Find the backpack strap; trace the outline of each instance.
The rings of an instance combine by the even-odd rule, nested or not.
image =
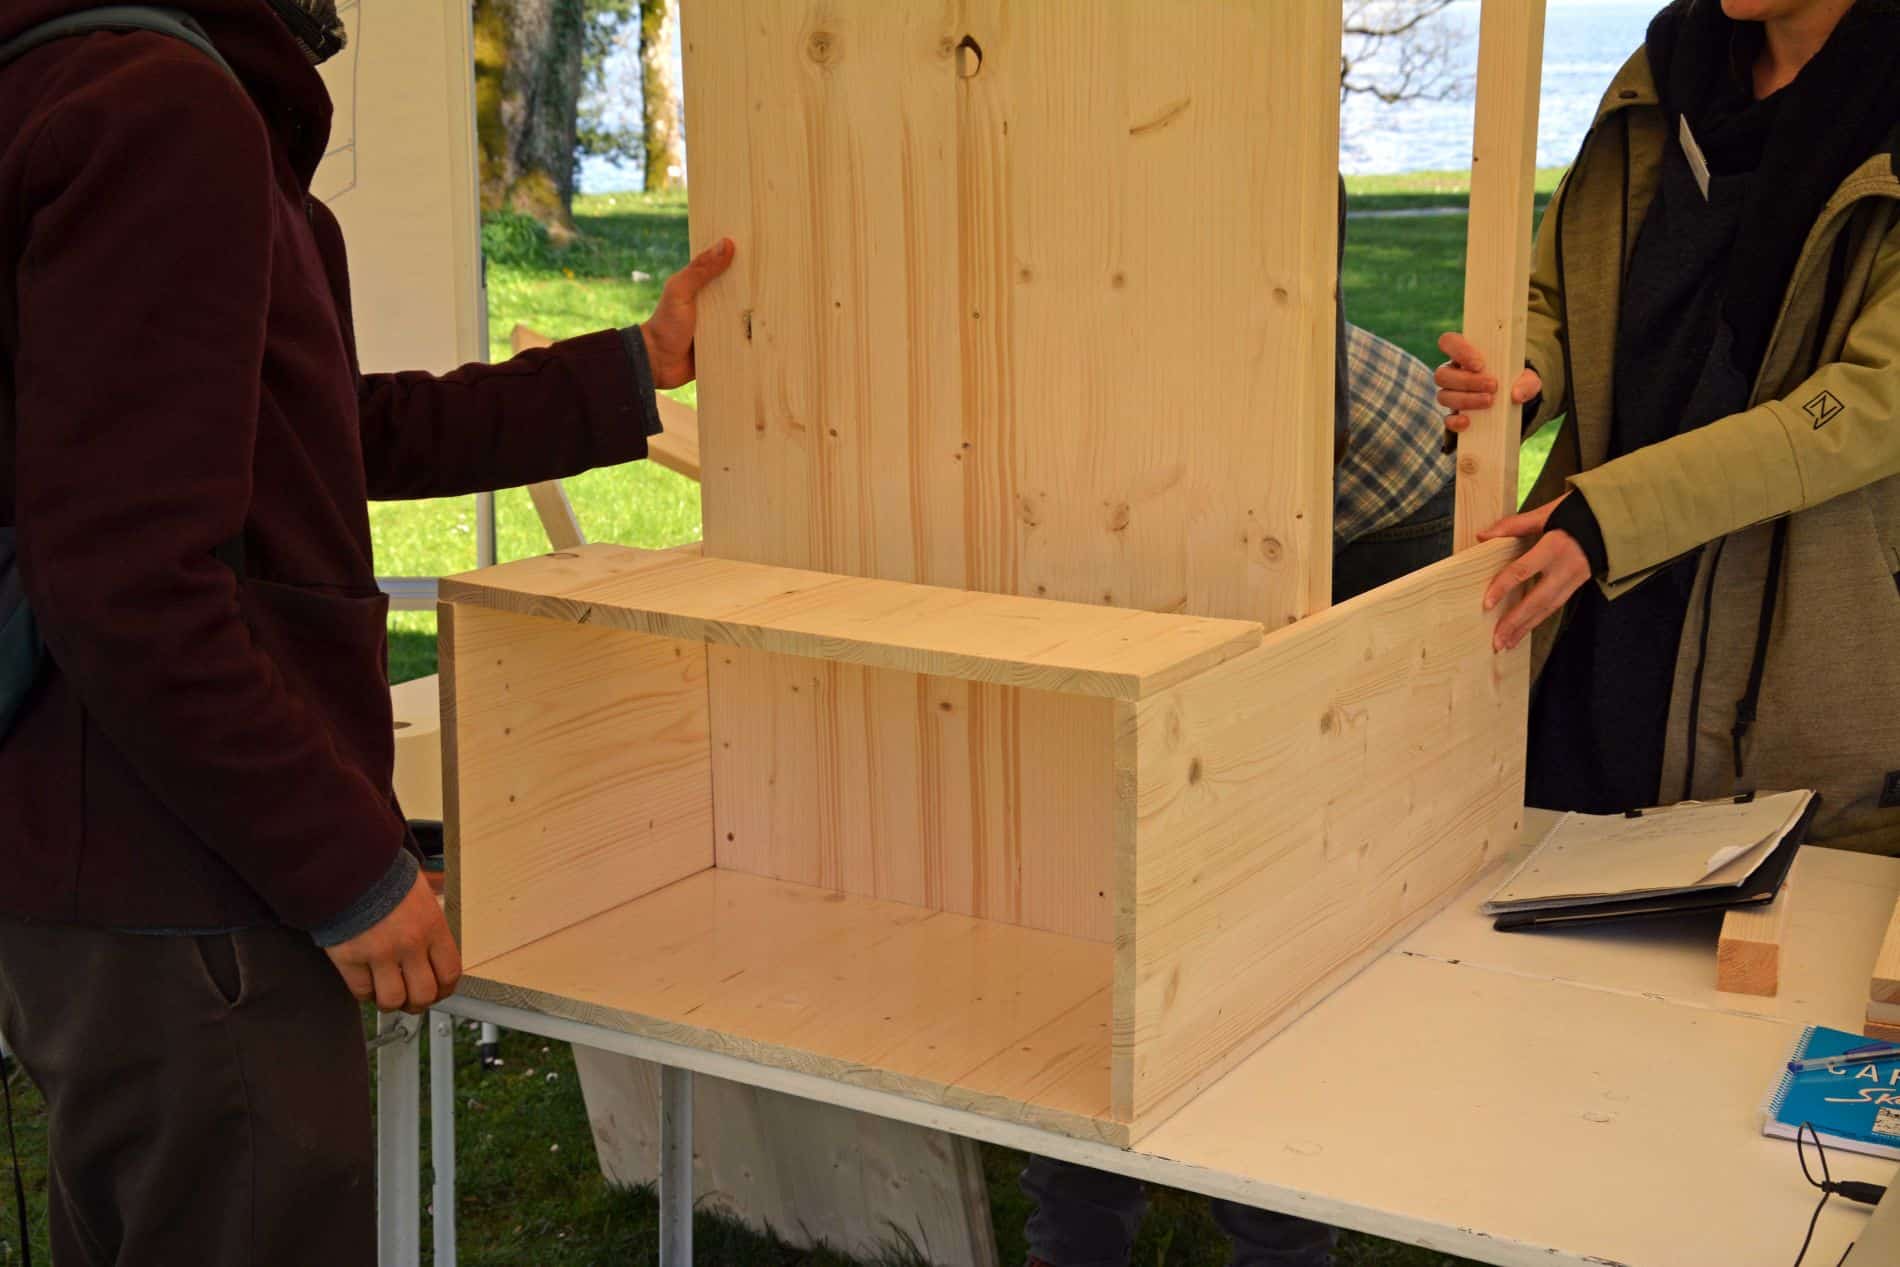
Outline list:
[[[198,24],[186,14],[172,9],[135,5],[107,5],[71,14],[40,25],[0,47],[0,68],[41,46],[61,39],[99,32],[149,32],[170,37],[191,45],[215,62],[234,79],[238,77]]]

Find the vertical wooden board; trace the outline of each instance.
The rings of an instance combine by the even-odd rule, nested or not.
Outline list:
[[[443,604],[445,730],[451,734],[448,829],[451,906],[465,962],[471,966],[713,865],[712,798],[704,646],[533,618],[466,605]]]
[[[710,554],[938,584],[1280,623],[1323,606],[1328,582],[1339,7],[1330,0],[1004,3],[992,0],[897,6],[877,0],[696,0],[684,13],[688,111],[696,140],[691,192],[694,241],[735,236],[742,264],[706,301],[700,340],[706,536]]]
[[[1494,543],[1441,563],[1268,638],[1258,650],[1130,707],[1138,807],[1132,896],[1124,901],[1116,943],[1133,970],[1117,998],[1118,1115],[1134,1122],[1137,1137],[1470,881],[1487,859],[1517,842],[1521,812],[1528,681],[1526,653],[1491,653],[1492,614],[1479,610],[1484,582],[1513,555],[1515,543]]]
[[[1482,8],[1463,329],[1500,385],[1492,408],[1470,411],[1471,426],[1459,439],[1454,544],[1459,551],[1475,544],[1477,532],[1517,509],[1518,459],[1522,410],[1510,401],[1510,389],[1523,365],[1531,252],[1536,143],[1546,0],[1484,0]]]
[[[722,646],[709,649],[716,841],[718,866],[1104,941],[1113,936],[1111,875],[1115,811],[1112,701],[908,674]]]

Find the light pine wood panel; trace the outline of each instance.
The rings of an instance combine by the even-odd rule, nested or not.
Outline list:
[[[603,545],[526,559],[441,582],[443,598],[591,625],[969,680],[1113,698],[1133,698],[1171,684],[1258,645],[1262,631],[1257,624],[1054,602]]]
[[[447,743],[449,907],[465,961],[470,966],[712,865],[712,806],[705,653],[701,644],[560,624],[445,602],[439,608],[443,655],[443,717]]]
[[[719,1209],[761,1231],[768,1228],[793,1245],[827,1247],[872,1260],[906,1238],[939,1267],[996,1267],[997,1254],[978,1144],[964,1137],[701,1074],[693,1078],[694,1180],[695,1205]],[[658,1182],[660,1065],[576,1044],[574,1055],[604,1176],[619,1188]]]
[[[1278,623],[1323,607],[1329,584],[1339,8],[1333,1],[1051,0],[1047,3],[698,0],[683,11],[687,104],[696,140],[690,203],[695,244],[731,235],[740,248],[736,268],[703,298],[699,342],[707,547],[716,556],[1006,593]]]
[[[1111,702],[716,646],[710,664],[717,858],[721,867],[1105,941],[1113,936],[1111,870],[1117,817],[1133,813],[1114,782]]]
[[[1900,903],[1896,903],[1891,919],[1877,955],[1870,981],[1869,999],[1874,1002],[1900,1005]]]
[[[719,869],[704,871],[486,961],[462,986],[469,994],[559,1015],[1091,1138],[1127,1144],[1126,1128],[1081,1109],[1107,1103],[1105,1046],[1096,1058],[1078,1058],[1074,1047],[1088,1035],[1077,1019],[1091,1006],[1106,1010],[1111,950],[1100,943]]]
[[[1488,860],[1517,842],[1520,830],[1528,679],[1527,652],[1492,655],[1489,642],[1496,615],[1479,609],[1484,582],[1515,554],[1516,543],[1501,542],[1475,548],[1269,637],[1260,649],[1122,711],[1134,738],[1137,845],[1116,935],[1124,969],[1117,1001],[1117,1114],[1133,1121],[1136,1137],[1251,1051],[1470,882]]]
[[[1545,10],[1544,0],[1485,0],[1482,7],[1463,327],[1500,385],[1491,409],[1468,411],[1472,425],[1459,438],[1454,544],[1460,551],[1475,543],[1478,532],[1517,509],[1518,461],[1522,409],[1510,401],[1511,387],[1523,366],[1530,267],[1535,166]]]

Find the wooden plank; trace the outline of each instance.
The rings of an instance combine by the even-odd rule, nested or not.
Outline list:
[[[864,1259],[892,1258],[909,1245],[940,1267],[996,1267],[997,1253],[978,1145],[960,1136],[703,1075],[694,1078],[694,1189],[698,1204],[716,1208],[761,1231],[768,1228],[792,1245],[827,1248]],[[659,1065],[576,1044],[574,1054],[603,1173],[610,1183],[622,1187],[649,1185],[658,1180]]]
[[[1535,163],[1545,10],[1545,0],[1484,0],[1481,20],[1463,329],[1500,385],[1491,409],[1468,411],[1472,425],[1459,437],[1454,547],[1462,551],[1476,542],[1476,533],[1517,509],[1518,459],[1522,410],[1510,401],[1510,389],[1523,365],[1532,234]]]
[[[1792,873],[1774,902],[1761,906],[1733,909],[1725,913],[1716,949],[1717,990],[1771,998],[1779,991],[1781,950],[1788,940],[1794,903],[1791,897]]]
[[[703,645],[557,624],[477,607],[443,603],[440,608],[444,667],[442,712],[447,733],[449,911],[469,967],[712,865],[711,767]]]
[[[489,959],[462,986],[479,997],[900,1094],[1125,1146],[1127,1129],[1074,1107],[1107,1104],[1107,1050],[1076,1060],[1077,1018],[1097,1007],[1105,1023],[1112,952],[1105,944],[748,875],[720,868],[701,872]],[[1050,1069],[1061,1069],[1061,1083],[1051,1086]]]
[[[1113,719],[1111,702],[721,647],[712,652],[711,683],[716,846],[718,866],[1104,941],[1113,938],[1111,863],[1116,820],[1126,815],[1112,763]]]
[[[1494,655],[1489,644],[1495,613],[1483,613],[1478,598],[1490,577],[1514,555],[1516,542],[1496,542],[1468,551],[1268,637],[1259,649],[1123,711],[1133,732],[1138,808],[1132,884],[1118,912],[1117,946],[1133,959],[1116,1003],[1117,1115],[1133,1122],[1136,1138],[1465,887],[1491,857],[1517,844],[1521,815],[1529,665],[1525,650]]]
[[[700,446],[697,414],[692,407],[664,394],[658,394],[656,402],[663,428],[662,434],[649,438],[648,459],[697,483],[700,478]],[[552,346],[554,340],[522,324],[517,324],[511,333],[511,346],[516,353],[526,349]],[[569,543],[554,541],[550,531],[550,538],[554,549],[567,549],[583,542],[584,537]],[[549,485],[535,485],[529,489],[543,488]],[[544,513],[544,526],[549,521]]]
[[[948,678],[1111,698],[1135,698],[1163,688],[1259,645],[1258,624],[1054,602],[706,558],[692,559],[616,546],[595,546],[516,562],[441,581],[442,598],[553,619]]]
[[[1891,918],[1876,958],[1870,980],[1869,1001],[1900,1005],[1900,902],[1896,902]]]
[[[527,486],[531,501],[542,524],[551,548],[555,550],[572,550],[586,544],[586,537],[561,481],[548,481]]]
[[[395,764],[393,785],[407,817],[414,819],[441,819],[443,814],[443,777],[439,677],[432,675],[391,687],[393,722],[395,729]]]
[[[701,299],[699,355],[707,552],[720,557],[988,591],[1279,623],[1324,607],[1329,585],[1340,6],[1335,1],[1060,0],[1023,6],[988,0],[932,5],[697,0],[682,13],[687,101],[696,154],[690,192],[694,244],[734,237],[739,264]]]

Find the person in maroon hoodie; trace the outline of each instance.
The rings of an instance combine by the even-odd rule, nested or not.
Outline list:
[[[659,424],[652,391],[691,380],[694,295],[731,262],[724,242],[673,278],[650,321],[443,376],[359,372],[342,236],[307,185],[326,148],[332,107],[313,65],[341,45],[333,0],[166,0],[196,23],[230,68],[181,40],[146,32],[96,32],[40,45],[0,71],[0,521],[16,528],[23,585],[47,646],[48,664],[0,754],[0,1031],[47,1098],[51,1241],[60,1264],[374,1263],[370,1099],[357,1000],[418,1012],[454,988],[460,959],[418,869],[393,784],[383,600],[374,578],[367,500],[443,496],[539,481],[640,458]],[[92,5],[82,0],[10,0],[0,8],[0,43]]]

